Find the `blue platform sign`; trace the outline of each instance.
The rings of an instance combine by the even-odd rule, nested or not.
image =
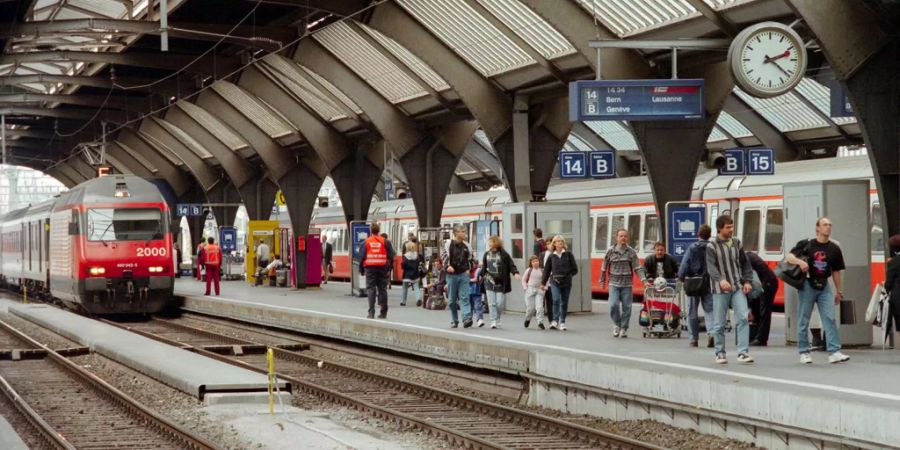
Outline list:
[[[371,231],[370,223],[351,223],[351,231],[350,229],[352,256],[354,258],[359,258],[362,245],[368,237]]]
[[[838,80],[833,80],[829,83],[830,93],[830,117],[853,117],[854,115],[853,109],[844,87]]]
[[[718,173],[720,175],[729,176],[746,175],[745,160],[745,153],[743,149],[730,149],[725,151],[725,162],[723,166],[719,168]]]
[[[667,213],[667,251],[679,261],[682,259],[690,244],[698,240],[699,234],[699,227],[705,223],[706,211],[705,206],[695,205],[670,205],[666,207]]]
[[[560,177],[565,179],[568,178],[584,178],[587,174],[587,154],[584,152],[560,152],[559,160],[560,168]]]
[[[203,212],[203,209],[202,204],[190,204],[190,215],[193,216],[201,216]]]
[[[748,175],[774,175],[775,171],[775,160],[773,148],[753,148],[747,150],[747,156],[746,167]]]
[[[590,163],[589,171],[592,178],[611,178],[616,176],[616,156],[615,151],[593,151],[589,153]]]
[[[570,121],[622,120],[683,120],[702,119],[705,114],[703,97],[704,79],[650,79],[648,80],[584,80],[569,83]]]
[[[176,206],[176,215],[179,216],[190,216],[190,204],[186,204],[178,203]]]
[[[224,226],[220,228],[220,232],[219,241],[220,247],[223,253],[228,252],[237,251],[237,231],[235,227],[228,227]]]

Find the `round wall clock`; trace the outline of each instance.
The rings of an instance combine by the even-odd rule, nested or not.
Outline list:
[[[807,65],[807,55],[803,41],[793,29],[786,25],[775,22],[763,22],[744,29],[732,42],[729,51],[729,66],[736,85],[746,92],[757,97],[767,98],[785,94],[796,86],[803,78]]]

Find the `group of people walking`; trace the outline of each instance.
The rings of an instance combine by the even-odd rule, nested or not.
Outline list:
[[[767,346],[771,323],[772,307],[779,283],[775,274],[758,254],[744,250],[741,241],[734,237],[734,221],[729,215],[717,217],[714,237],[710,226],[704,225],[699,228],[699,240],[688,247],[680,262],[666,252],[662,241],[655,244],[655,252],[641,264],[634,248],[628,246],[629,234],[626,229],[616,230],[615,245],[608,249],[601,268],[600,285],[608,286],[610,315],[614,337],[627,339],[632,308],[634,274],[648,287],[654,278],[680,279],[685,287],[691,286],[687,306],[689,346],[698,348],[700,335],[699,309],[703,307],[707,332],[707,347],[713,348],[716,364],[728,363],[725,339],[729,308],[734,311],[733,319],[737,340],[737,363],[754,363],[750,346]],[[566,318],[573,277],[578,273],[578,265],[562,235],[545,241],[540,230],[536,230],[533,250],[524,273],[520,272],[498,236],[488,238],[488,248],[478,261],[466,239],[466,227],[458,225],[453,228],[453,239],[447,242],[430,269],[431,281],[425,283],[425,289],[441,289],[446,293],[452,328],[484,327],[481,297],[486,296],[491,328],[499,328],[507,294],[511,293],[512,277],[522,283],[526,312],[524,324],[527,329],[535,319],[540,329],[567,329]],[[830,239],[833,224],[824,216],[815,223],[815,236],[796,243],[785,258],[787,262],[797,265],[805,275],[799,298],[797,341],[801,364],[811,364],[810,320],[814,307],[818,309],[829,363],[843,363],[851,358],[841,352],[840,334],[836,318],[836,306],[843,297],[841,272],[846,268],[840,245]],[[369,298],[369,318],[374,318],[376,297],[380,306],[379,319],[387,316],[386,287],[394,252],[389,241],[379,235],[379,228],[376,223],[364,245],[362,265],[366,275]],[[401,305],[406,305],[409,290],[413,291],[418,306],[423,302],[419,283],[426,275],[421,245],[412,237],[403,245]],[[888,265],[886,284],[888,290],[900,283],[900,260],[895,258]],[[900,253],[900,237],[892,237],[891,256]],[[549,325],[545,318],[545,312],[549,312]]]

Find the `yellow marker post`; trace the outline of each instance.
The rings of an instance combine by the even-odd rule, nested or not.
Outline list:
[[[272,348],[268,348],[267,351],[268,373],[268,385],[269,407],[270,415],[274,415],[274,392],[276,387],[275,384],[277,381],[275,373],[274,362],[274,352]]]

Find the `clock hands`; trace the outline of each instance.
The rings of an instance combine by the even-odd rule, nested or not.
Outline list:
[[[790,50],[784,50],[786,51],[773,57],[769,57],[768,55],[764,55],[764,63],[771,63],[775,65],[779,70],[787,76],[791,76],[791,74],[777,63],[776,60],[790,56]]]

